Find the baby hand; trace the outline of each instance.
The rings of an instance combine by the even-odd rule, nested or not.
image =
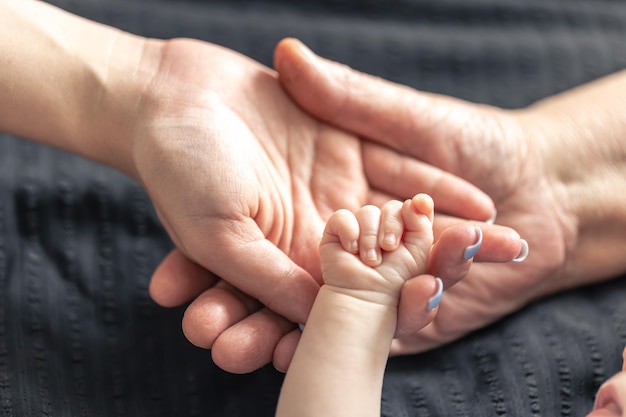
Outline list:
[[[345,210],[339,210],[332,215],[327,224],[320,245],[320,251],[324,284],[366,300],[378,303],[397,305],[401,288],[404,282],[426,272],[428,255],[433,242],[433,233],[432,224],[434,209],[433,200],[427,194],[418,194],[410,200],[403,202],[392,200],[380,208],[373,206],[364,206],[355,213]],[[442,285],[430,277],[431,293],[433,286],[440,290]]]

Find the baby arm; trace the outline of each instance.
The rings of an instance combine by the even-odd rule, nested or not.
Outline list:
[[[278,405],[277,416],[379,416],[383,377],[391,342],[396,328],[397,308],[401,289],[405,281],[410,279],[421,288],[420,297],[413,300],[423,306],[423,321],[425,326],[432,318],[442,289],[441,281],[425,274],[428,255],[433,242],[432,220],[433,216],[433,203],[430,197],[422,194],[404,202],[394,201],[387,203],[380,209],[373,206],[364,206],[354,214],[346,210],[337,211],[328,221],[320,246],[321,261],[324,283],[319,292],[285,379]],[[377,242],[374,251],[359,251],[367,239]]]

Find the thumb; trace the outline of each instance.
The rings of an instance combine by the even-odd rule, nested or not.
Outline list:
[[[494,160],[490,141],[486,140],[490,133],[501,131],[499,109],[478,105],[453,98],[419,91],[356,71],[346,66],[317,56],[298,40],[289,38],[281,41],[276,47],[274,59],[281,84],[294,101],[315,117],[384,146],[365,145],[364,150],[365,168],[369,179],[377,188],[402,198],[407,198],[419,192],[429,193],[435,200],[440,210],[457,216],[485,220],[491,217],[494,211],[492,200],[482,191],[471,183],[476,175],[483,175]],[[401,155],[392,156],[384,147],[395,148]],[[411,156],[403,159],[402,155]]]
[[[189,248],[189,258],[244,293],[257,300],[274,312],[296,323],[305,323],[319,287],[317,281],[303,268],[297,264],[284,252],[264,236],[252,218],[236,222],[220,220],[203,225],[198,225],[197,230],[210,230],[212,238],[208,241],[204,238],[207,234],[199,233],[189,236],[185,246]],[[192,274],[179,279],[193,279]]]
[[[447,145],[442,147],[440,141],[469,140],[468,135],[481,139],[481,133],[476,118],[489,106],[481,106],[450,97],[417,91],[411,88],[356,71],[344,65],[319,57],[298,40],[287,37],[277,45],[273,60],[282,85],[295,101],[308,112],[323,120],[360,135],[392,147],[424,160],[430,159],[431,164],[438,159],[445,161],[451,154]],[[477,129],[466,129],[475,125]]]

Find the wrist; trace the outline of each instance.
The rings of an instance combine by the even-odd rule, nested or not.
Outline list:
[[[352,357],[357,367],[372,366],[376,368],[384,369],[397,321],[397,305],[388,305],[376,303],[348,293],[342,289],[322,284],[319,291],[305,327],[305,337],[310,337],[306,333],[306,328],[314,329],[316,337],[310,343],[309,348],[317,346],[316,342],[322,343],[321,350],[323,355],[330,355],[325,359],[329,361],[336,357],[341,361],[346,357]]]
[[[163,41],[138,37],[127,33],[119,33],[110,42],[110,52],[106,62],[92,61],[87,68],[92,78],[91,92],[84,95],[82,122],[74,134],[75,139],[81,148],[78,152],[91,159],[96,160],[119,170],[140,181],[135,164],[134,153],[134,141],[137,137],[146,117],[146,107],[150,105],[150,100],[146,98],[159,67],[160,57]]]
[[[158,63],[158,41],[151,41],[78,17],[46,3],[28,0],[16,2],[0,0],[0,49],[3,58],[0,63],[0,130],[60,148],[111,165],[133,176],[133,169],[129,140],[136,111],[141,99],[142,91],[149,82],[151,72]]]
[[[538,153],[543,161],[545,177],[554,192],[554,201],[559,207],[564,233],[566,237],[564,262],[558,273],[561,289],[612,278],[626,272],[626,261],[623,256],[626,246],[626,199],[621,192],[626,186],[626,143],[623,132],[626,132],[626,118],[621,110],[626,106],[626,71],[604,78],[538,103],[527,110],[535,127]]]
[[[350,290],[326,284],[322,284],[315,302],[317,311],[326,316],[323,321],[331,320],[335,322],[335,328],[343,328],[344,332],[354,332],[361,335],[367,335],[372,332],[371,323],[379,323],[381,327],[376,332],[384,332],[385,328],[391,336],[395,332],[398,298],[383,294],[375,294],[358,290]],[[376,336],[384,339],[382,333]]]

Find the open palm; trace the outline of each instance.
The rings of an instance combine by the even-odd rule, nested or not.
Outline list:
[[[547,152],[546,143],[558,143],[548,135],[558,133],[534,110],[508,111],[418,91],[369,76],[319,58],[306,51],[294,40],[288,40],[279,45],[277,67],[283,84],[295,101],[319,118],[370,140],[366,148],[390,147],[398,156],[405,155],[409,164],[427,164],[465,179],[479,187],[492,197],[498,212],[496,223],[516,229],[528,243],[531,255],[522,263],[475,263],[466,279],[446,291],[437,318],[422,330],[411,327],[412,306],[409,302],[400,304],[397,338],[394,342],[393,354],[422,351],[455,339],[496,320],[539,297],[578,284],[564,276],[568,249],[575,239],[572,223],[575,219],[558,194],[560,177],[555,173],[553,152]],[[440,233],[460,220],[440,214],[435,221],[436,233]],[[486,240],[474,261],[493,261],[494,247]],[[394,164],[388,159],[381,160],[374,168],[383,179],[386,172],[394,172]],[[445,277],[447,272],[437,263],[431,265],[430,273]],[[482,224],[482,228],[488,233],[492,225]],[[517,251],[522,248],[517,240]]]
[[[134,146],[134,153],[141,180],[151,197],[161,220],[179,250],[191,259],[257,299],[276,312],[293,320],[304,321],[317,291],[319,272],[318,240],[324,225],[323,219],[339,207],[353,208],[365,204],[367,185],[362,166],[360,143],[357,138],[318,122],[301,112],[286,96],[269,70],[229,50],[190,40],[176,40],[169,43],[162,58],[161,71],[143,105],[147,115]]]
[[[199,346],[212,349],[213,358],[221,367],[234,372],[249,372],[277,357],[290,358],[296,340],[291,335],[283,345],[285,354],[276,346],[296,323],[305,323],[319,286],[320,274],[318,245],[326,218],[339,208],[352,210],[381,197],[426,192],[455,215],[468,218],[485,219],[492,215],[493,203],[482,191],[451,174],[440,171],[434,183],[426,165],[415,168],[405,155],[391,155],[387,148],[368,147],[355,133],[348,133],[305,113],[285,93],[274,72],[236,53],[213,45],[191,40],[176,40],[166,43],[159,71],[141,104],[144,113],[134,146],[137,171],[177,249],[165,259],[154,275],[151,287],[152,297],[162,305],[179,305],[193,299],[183,321],[183,330],[190,341]],[[470,234],[468,239],[457,240],[459,247],[470,245],[475,237]]]

